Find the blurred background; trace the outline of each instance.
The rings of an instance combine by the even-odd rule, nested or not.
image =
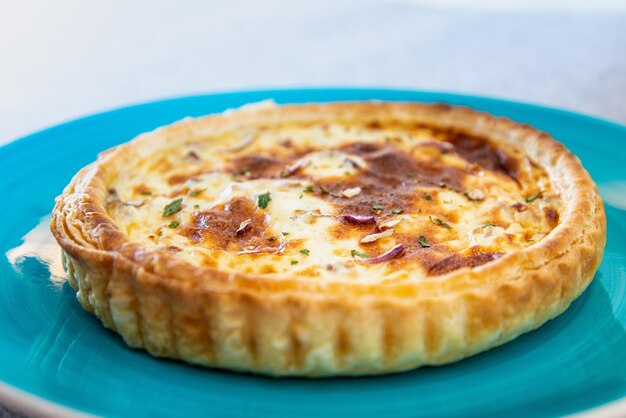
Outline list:
[[[85,0],[19,1],[0,0],[0,143],[75,117],[121,106],[161,98],[218,91],[295,86],[365,86],[394,87],[487,95],[560,107],[626,122],[626,1],[597,0],[543,1],[384,0],[254,1],[89,1]]]

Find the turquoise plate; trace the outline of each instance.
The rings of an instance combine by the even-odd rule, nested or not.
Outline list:
[[[3,197],[0,248],[5,255],[0,262],[0,381],[0,401],[33,414],[63,416],[71,412],[124,417],[148,416],[305,417],[345,417],[486,416],[501,417],[566,415],[591,410],[593,415],[626,414],[626,401],[615,402],[626,395],[626,126],[568,112],[523,104],[471,96],[391,90],[351,89],[312,89],[240,92],[180,98],[139,105],[91,116],[42,131],[0,148],[0,193]],[[54,199],[78,169],[94,160],[99,152],[144,132],[187,116],[198,116],[270,98],[282,103],[378,99],[463,104],[534,125],[564,142],[583,162],[599,186],[607,204],[608,240],[603,262],[591,286],[562,316],[503,346],[451,365],[374,378],[343,378],[322,380],[276,379],[192,367],[179,362],[155,359],[142,351],[129,349],[117,335],[104,329],[98,321],[80,308],[71,290],[63,283],[57,248],[46,229]]]

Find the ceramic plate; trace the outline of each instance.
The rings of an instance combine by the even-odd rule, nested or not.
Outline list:
[[[31,414],[64,415],[73,412],[122,417],[211,416],[246,417],[341,417],[488,416],[501,417],[566,415],[591,410],[594,415],[626,414],[626,404],[616,401],[626,396],[626,141],[626,127],[569,112],[487,98],[411,91],[359,89],[313,89],[307,90],[254,91],[179,98],[140,105],[91,116],[42,131],[0,148],[1,196],[0,248],[5,255],[0,262],[0,382],[0,401]],[[374,378],[343,378],[322,380],[276,379],[199,368],[172,361],[155,359],[142,351],[129,349],[117,335],[103,328],[99,322],[80,308],[71,289],[64,282],[58,246],[51,239],[47,226],[54,199],[78,169],[94,160],[100,151],[129,140],[136,135],[187,116],[199,116],[270,98],[282,103],[378,99],[383,100],[442,102],[466,105],[531,124],[550,133],[578,155],[599,186],[605,201],[608,220],[608,240],[603,263],[590,287],[563,315],[503,346],[451,365]]]

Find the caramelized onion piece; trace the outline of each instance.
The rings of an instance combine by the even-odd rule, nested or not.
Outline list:
[[[368,215],[357,215],[347,214],[343,214],[339,216],[343,220],[350,223],[357,224],[372,224],[376,223],[376,219],[374,216]]]
[[[231,147],[223,149],[223,151],[232,153],[240,151],[244,149],[250,145],[257,139],[257,135],[247,135],[241,142]]]
[[[378,233],[373,233],[368,235],[364,237],[359,241],[362,243],[370,243],[382,238],[390,236],[394,233],[394,229],[387,229],[383,231]]]
[[[286,168],[285,173],[289,176],[294,174],[303,168],[308,165],[308,161],[304,161],[300,160],[295,163],[287,167]]]
[[[260,253],[269,254],[282,254],[285,248],[284,244],[279,245],[281,246],[275,247],[250,247],[237,252],[237,255],[256,254],[262,254]]]
[[[251,219],[247,219],[247,220],[242,221],[239,226],[235,233],[236,236],[245,231],[250,225],[252,221]]]
[[[451,144],[447,142],[435,141],[423,141],[425,142],[420,142],[414,145],[413,148],[414,149],[422,147],[434,147],[444,152],[450,152],[454,150],[454,146]]]
[[[403,219],[399,217],[390,220],[381,224],[377,225],[377,229],[381,231],[393,228],[399,224],[402,220]]]
[[[386,252],[376,257],[362,260],[363,263],[370,264],[376,264],[388,261],[399,256],[403,253],[405,248],[403,244],[398,244]]]
[[[351,188],[345,189],[342,193],[343,197],[350,198],[356,196],[360,194],[362,190],[360,187],[353,187],[355,188]]]

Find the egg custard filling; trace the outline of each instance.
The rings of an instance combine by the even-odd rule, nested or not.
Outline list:
[[[358,281],[365,283],[424,280],[464,267],[474,267],[497,259],[508,251],[525,248],[542,240],[557,225],[562,204],[546,172],[514,149],[496,149],[487,139],[456,132],[393,122],[385,123],[328,123],[321,126],[289,123],[263,127],[254,132],[226,131],[200,142],[196,138],[156,150],[151,156],[126,166],[126,172],[111,183],[106,209],[132,242],[158,247],[198,266],[265,275],[285,273],[322,280]]]

